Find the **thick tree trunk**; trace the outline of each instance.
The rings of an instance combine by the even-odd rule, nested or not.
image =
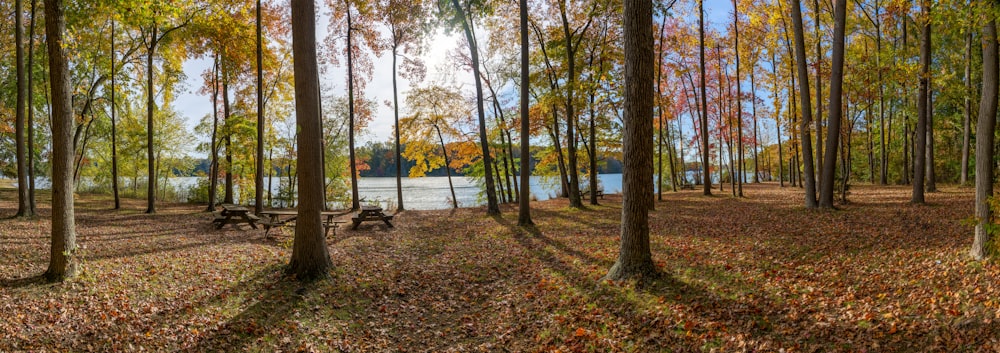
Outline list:
[[[796,58],[798,70],[799,84],[802,116],[801,133],[801,140],[804,185],[805,189],[805,204],[807,208],[814,208],[818,206],[816,198],[816,181],[814,173],[811,143],[812,139],[809,132],[811,119],[811,102],[809,93],[809,86],[808,67],[806,62],[803,29],[800,4],[800,0],[792,0],[792,16]]]
[[[75,276],[79,270],[77,266],[72,174],[72,161],[74,153],[71,141],[72,128],[74,123],[70,84],[70,72],[65,50],[63,46],[63,34],[65,30],[65,18],[63,8],[63,0],[47,0],[44,7],[46,34],[47,39],[53,115],[52,124],[52,234],[49,266],[44,276],[51,281],[60,281]]]
[[[528,22],[528,7],[527,0],[519,0],[520,50],[520,118],[521,122],[520,129],[520,175],[521,185],[519,198],[519,207],[518,226],[533,226],[530,209],[530,138],[529,103],[529,87],[530,83],[529,70],[529,49]]]
[[[300,280],[306,281],[318,278],[328,278],[331,265],[320,214],[324,208],[324,179],[322,167],[322,131],[320,126],[318,65],[316,61],[315,16],[315,6],[312,0],[291,0],[296,114],[296,120],[299,127],[297,168],[298,172],[299,196],[298,214],[291,260],[288,270]]]
[[[710,171],[709,142],[709,130],[707,117],[708,113],[706,87],[706,64],[705,31],[703,0],[699,0],[699,36],[700,64],[699,71],[700,75],[701,105],[700,123],[701,129],[700,137],[702,146],[701,150],[703,171],[703,195],[711,195],[712,184]],[[737,40],[737,52],[738,50],[738,38]]]
[[[605,278],[613,280],[637,279],[641,281],[658,277],[658,273],[651,257],[649,233],[648,214],[652,182],[652,138],[653,78],[654,60],[652,32],[648,30],[652,27],[652,2],[648,0],[624,0],[624,29],[625,81],[623,161],[623,202],[620,255]]]
[[[925,202],[924,196],[925,166],[927,159],[926,155],[928,110],[930,67],[931,31],[930,22],[925,20],[922,29],[920,45],[920,63],[919,90],[917,106],[918,118],[915,139],[913,180],[911,202],[921,204]],[[922,18],[928,18],[930,9],[930,2],[925,0],[921,2]]]
[[[983,60],[982,75],[982,93],[978,115],[976,135],[976,168],[975,177],[976,191],[975,212],[976,224],[974,234],[974,241],[969,255],[978,261],[995,254],[996,246],[993,241],[989,229],[993,224],[989,201],[993,194],[993,171],[994,145],[998,96],[998,83],[1000,83],[1000,64],[998,57],[997,30],[995,17],[991,17],[984,27],[982,37],[982,56]],[[990,1],[991,9],[997,9],[998,1]]]
[[[500,210],[497,200],[497,195],[495,189],[493,174],[489,167],[492,163],[492,157],[489,150],[489,145],[485,115],[483,104],[483,95],[482,80],[480,74],[479,53],[475,38],[472,33],[470,19],[465,12],[457,0],[452,0],[453,5],[461,22],[470,50],[470,56],[476,88],[477,100],[476,100],[479,125],[480,142],[483,156],[484,174],[487,198],[487,215],[496,215],[500,214]],[[568,140],[575,137],[569,136]],[[577,201],[579,196],[577,193]]]
[[[843,116],[843,94],[845,30],[847,0],[837,0],[835,4],[834,19],[833,49],[831,67],[829,120],[827,128],[828,133],[826,151],[822,173],[822,178],[819,207],[824,208],[833,208],[834,180],[836,174],[837,150]]]

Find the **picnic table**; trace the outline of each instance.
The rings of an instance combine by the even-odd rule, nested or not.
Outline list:
[[[389,222],[393,219],[393,215],[386,215],[380,206],[362,206],[360,212],[357,217],[352,217],[353,224],[352,229],[357,229],[362,222],[371,221],[383,221],[390,229],[394,226]]]
[[[295,210],[268,210],[260,212],[260,215],[266,218],[261,223],[265,228],[265,237],[268,233],[271,227],[276,227],[283,226],[290,223],[293,225],[299,213]],[[336,229],[339,224],[346,223],[345,221],[336,220],[335,217],[344,213],[340,213],[331,211],[322,211],[321,215],[323,219],[323,226],[327,235],[331,228],[334,229],[334,236],[336,236]]]
[[[257,229],[256,222],[260,220],[260,218],[250,213],[248,208],[242,206],[229,204],[221,204],[222,209],[221,211],[213,212],[214,217],[213,221],[216,225],[216,229],[220,229],[227,224],[232,224],[234,228],[240,223],[248,223],[253,229]]]

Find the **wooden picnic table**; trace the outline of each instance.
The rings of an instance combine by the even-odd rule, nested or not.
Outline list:
[[[362,206],[360,212],[357,217],[352,217],[353,224],[352,229],[356,230],[362,222],[371,221],[382,221],[390,228],[394,227],[390,222],[394,216],[385,214],[380,206]]]
[[[260,213],[265,219],[262,223],[265,228],[265,234],[266,236],[271,228],[281,226],[291,223],[293,225],[299,213],[295,210],[267,210]],[[323,218],[323,225],[327,235],[331,228],[334,229],[334,236],[336,236],[336,229],[338,225],[347,222],[335,220],[335,217],[343,214],[342,212],[326,211],[322,211],[321,215]]]
[[[227,224],[232,224],[234,228],[240,223],[248,223],[253,229],[257,229],[256,223],[260,218],[250,213],[248,208],[242,206],[229,204],[221,204],[222,212],[213,212],[214,216],[213,223],[215,223],[217,229],[220,229]]]

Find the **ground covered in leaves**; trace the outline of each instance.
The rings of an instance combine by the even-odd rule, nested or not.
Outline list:
[[[748,185],[745,200],[722,196],[705,197],[694,191],[666,194],[651,216],[653,258],[665,276],[643,287],[600,281],[617,256],[621,197],[611,195],[584,210],[569,209],[565,200],[533,203],[536,228],[516,227],[516,209],[507,206],[502,217],[486,217],[483,209],[405,212],[396,216],[394,230],[373,224],[354,231],[342,227],[328,242],[334,266],[332,280],[303,285],[282,274],[290,255],[291,230],[265,239],[263,230],[213,229],[202,205],[162,205],[156,215],[143,214],[142,200],[129,200],[124,211],[111,211],[108,197],[83,195],[78,202],[77,226],[85,271],[79,278],[58,285],[31,280],[47,268],[49,220],[47,202],[40,205],[42,217],[32,220],[0,219],[0,351],[39,350],[102,351],[517,351],[858,351],[1000,351],[1000,264],[970,262],[966,254],[971,241],[972,190],[953,188],[929,195],[927,206],[909,205],[909,188],[858,187],[838,212],[804,210],[800,189]],[[17,208],[13,190],[0,190],[0,217],[12,216]]]

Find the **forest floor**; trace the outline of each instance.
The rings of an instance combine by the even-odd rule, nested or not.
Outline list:
[[[67,283],[49,284],[35,280],[48,266],[49,202],[40,204],[41,217],[33,220],[0,219],[0,351],[357,351],[485,351],[640,352],[663,351],[1000,351],[1000,263],[970,262],[972,190],[952,187],[928,195],[928,206],[909,205],[909,188],[857,186],[839,211],[804,210],[800,189],[767,184],[745,186],[746,199],[723,196],[703,197],[698,190],[666,194],[651,215],[652,255],[664,278],[642,287],[600,281],[618,254],[621,198],[614,194],[583,210],[569,209],[566,199],[532,203],[535,229],[517,228],[515,206],[505,206],[502,217],[487,217],[483,208],[434,211],[406,211],[396,216],[392,230],[375,224],[353,231],[344,226],[328,242],[334,268],[331,280],[304,285],[284,275],[282,266],[289,261],[292,231],[282,230],[265,239],[263,230],[213,228],[203,205],[161,204],[158,215],[143,215],[143,200],[126,200],[123,211],[111,211],[109,196],[82,195],[77,203],[77,232],[85,273]],[[0,190],[0,218],[16,213],[15,192]]]

